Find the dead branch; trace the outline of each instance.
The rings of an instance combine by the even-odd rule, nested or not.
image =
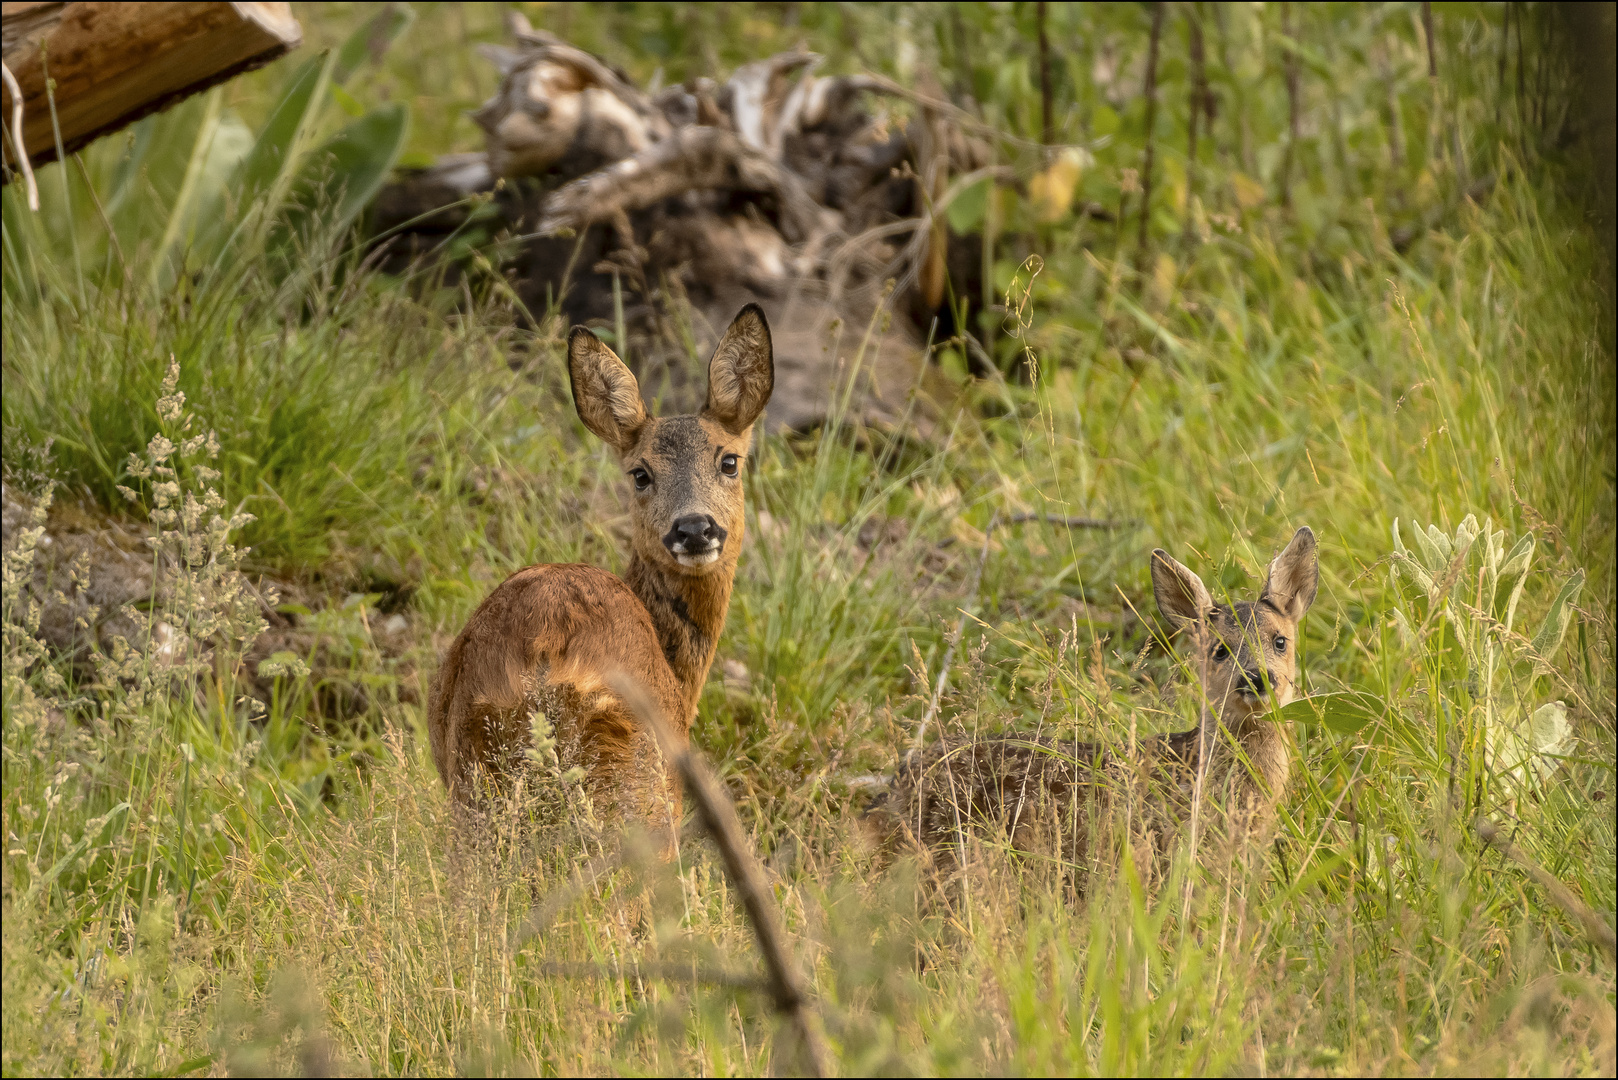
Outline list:
[[[1300,62],[1295,32],[1291,21],[1292,5],[1284,2],[1281,7],[1284,77],[1289,109],[1288,136],[1281,172],[1281,206],[1291,207],[1291,185],[1293,164],[1299,135],[1301,101],[1300,96]]]
[[[694,748],[675,744],[655,704],[634,681],[620,676],[608,680],[612,688],[630,707],[642,723],[655,732],[665,756],[678,771],[705,828],[720,851],[727,873],[741,896],[765,963],[769,988],[778,1011],[788,1018],[803,1046],[811,1076],[827,1076],[830,1064],[820,1029],[797,970],[790,958],[771,889],[744,835],[733,805]]]
[[[1071,529],[1103,529],[1108,530],[1121,528],[1134,523],[1083,517],[1057,515],[1041,513],[1018,513],[1007,518],[1007,524],[1018,524],[1030,522],[1040,522],[1058,525]]]
[[[1545,890],[1552,900],[1580,925],[1590,939],[1602,949],[1610,960],[1618,958],[1618,940],[1613,929],[1591,908],[1582,901],[1562,881],[1539,865],[1516,845],[1499,825],[1486,817],[1480,816],[1474,821],[1474,829],[1483,841],[1517,864],[1538,884]]]
[[[598,222],[612,220],[616,215],[640,210],[691,191],[717,189],[756,193],[775,197],[779,208],[783,235],[790,242],[802,242],[819,231],[835,228],[835,220],[813,202],[797,178],[733,133],[722,128],[694,126],[676,131],[641,153],[564,186],[547,198],[538,235],[555,235],[565,228],[577,229]]]
[[[1145,270],[1145,256],[1149,245],[1150,203],[1152,190],[1155,142],[1155,125],[1157,105],[1157,74],[1160,40],[1166,2],[1158,0],[1152,6],[1152,19],[1145,76],[1146,116],[1146,138],[1141,181],[1142,189],[1137,259],[1139,267]]]
[[[703,983],[737,989],[770,989],[767,981],[755,975],[670,962],[637,961],[630,965],[614,966],[584,962],[546,961],[538,965],[539,973],[562,978],[597,979],[649,978],[673,982]]]

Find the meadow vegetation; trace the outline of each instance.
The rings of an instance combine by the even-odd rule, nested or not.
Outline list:
[[[760,437],[747,473],[748,535],[729,621],[692,735],[732,794],[765,866],[842,1073],[1614,1073],[1614,965],[1574,914],[1473,829],[1486,816],[1611,927],[1615,905],[1615,407],[1609,259],[1578,195],[1584,143],[1564,136],[1573,87],[1542,7],[1460,4],[1436,10],[1428,43],[1420,5],[1166,5],[1154,112],[1141,89],[1154,5],[1050,5],[1055,150],[1043,150],[1036,5],[523,5],[530,18],[646,80],[718,73],[804,39],[837,70],[874,69],[909,82],[925,66],[1003,131],[1020,182],[951,208],[959,231],[995,218],[996,376],[973,380],[948,342],[935,359],[960,384],[960,408],[932,441],[867,431],[837,415],[814,431]],[[498,238],[458,237],[465,271],[450,288],[429,264],[402,280],[374,270],[354,223],[391,166],[479,145],[464,113],[494,87],[471,44],[502,38],[494,5],[425,5],[369,33],[361,5],[299,5],[309,44],[298,54],[40,171],[41,214],[3,191],[4,651],[3,1071],[7,1073],[753,1073],[799,1065],[759,981],[755,942],[716,854],[696,831],[665,864],[634,846],[616,869],[589,862],[612,847],[575,798],[566,843],[531,820],[555,800],[518,801],[485,844],[463,843],[425,743],[423,698],[438,655],[494,583],[534,561],[623,564],[629,498],[616,462],[573,416],[555,313],[521,311],[498,269]],[[1299,643],[1312,704],[1294,708],[1298,763],[1274,843],[1218,864],[1180,857],[1159,889],[1127,861],[1078,902],[1062,869],[980,841],[962,887],[940,900],[914,860],[882,861],[857,841],[861,778],[888,772],[914,738],[963,613],[938,727],[1120,739],[1188,724],[1150,592],[1148,552],[1164,546],[1222,595],[1256,595],[1268,559],[1305,523],[1320,537],[1321,590]],[[116,640],[97,634],[89,565],[51,556],[76,534],[136,536],[153,585]],[[1190,158],[1193,25],[1213,100]],[[84,620],[71,650],[40,641],[53,604]],[[1005,522],[1024,512],[1105,518],[1105,530]]]

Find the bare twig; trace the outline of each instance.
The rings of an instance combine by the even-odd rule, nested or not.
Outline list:
[[[1031,512],[1012,514],[1006,520],[1006,524],[1018,524],[1032,522],[1039,522],[1063,526],[1072,529],[1118,529],[1133,523],[1132,522]]]
[[[1300,125],[1300,64],[1291,16],[1293,6],[1289,3],[1282,3],[1281,8],[1282,31],[1284,55],[1283,66],[1289,109],[1288,141],[1285,150],[1281,175],[1281,204],[1285,207],[1291,207],[1291,175],[1296,145],[1298,141]]]
[[[781,209],[783,233],[790,242],[799,242],[822,230],[835,228],[835,215],[815,203],[796,176],[730,132],[719,128],[698,126],[680,129],[644,151],[562,186],[547,198],[537,233],[551,236],[564,228],[580,228],[622,212],[633,212],[687,191],[716,188],[764,192],[776,196]]]
[[[840,244],[828,259],[826,279],[830,284],[828,294],[834,301],[841,295],[849,263],[858,258],[867,258],[871,241],[909,233],[911,237],[899,254],[874,272],[875,280],[895,279],[894,293],[901,293],[917,280],[935,223],[941,221],[945,210],[958,197],[982,180],[1009,181],[1015,179],[1015,171],[1008,166],[987,166],[965,174],[953,180],[943,193],[926,204],[919,216],[873,227]]]
[[[21,89],[9,67],[0,61],[0,76],[12,100],[11,133],[18,166],[24,179],[29,209],[34,212],[39,212],[39,199],[37,185],[23,139],[23,106]]]
[[[918,749],[922,746],[927,729],[937,713],[943,690],[968,617],[968,612],[963,609],[947,648],[928,708],[913,740],[913,747]],[[978,595],[994,529],[998,523],[999,515],[996,510],[985,530],[982,547],[974,575],[968,603],[974,606]]]
[[[614,966],[584,962],[546,961],[537,966],[541,974],[564,978],[593,979],[615,979],[635,976],[672,981],[694,982],[740,989],[769,989],[768,983],[759,976],[743,973],[697,967],[677,962],[655,962],[639,961],[630,965]]]
[[[1205,109],[1208,115],[1211,129],[1212,110],[1209,100],[1211,96],[1206,77],[1204,38],[1200,5],[1194,3],[1187,6],[1186,15],[1189,34],[1189,50],[1191,65],[1192,84],[1190,92],[1187,167],[1187,207],[1182,232],[1182,244],[1188,247],[1193,229],[1192,203],[1196,196],[1199,123]]]
[[[1535,862],[1512,842],[1501,827],[1490,819],[1480,816],[1474,823],[1474,829],[1483,841],[1516,863],[1549,894],[1553,901],[1580,924],[1588,936],[1605,952],[1609,959],[1618,958],[1618,942],[1613,929],[1592,909],[1581,900],[1560,880]]]
[[[1121,520],[1099,519],[1032,512],[1024,512],[1009,516],[1002,524],[1009,525],[1036,522],[1046,523],[1073,529],[1096,529],[1107,530],[1127,528],[1140,524],[1136,519]],[[956,542],[956,538],[952,536],[941,539],[936,546],[941,549],[953,546]]]
[[[1429,78],[1436,80],[1437,76],[1436,54],[1431,3],[1424,1],[1421,5],[1421,16],[1429,65]]]
[[[935,110],[953,121],[963,129],[973,131],[1009,145],[1024,148],[1039,148],[1043,144],[1010,133],[985,121],[950,101],[913,90],[879,74],[867,73],[861,75],[844,77],[848,84],[862,90],[885,94],[906,100],[918,106]],[[1078,143],[1059,144],[1058,149],[1068,146],[1082,146]]]
[[[1050,49],[1047,30],[1047,3],[1043,0],[1038,1],[1037,12],[1039,71],[1042,111],[1042,142],[1047,146],[1055,142],[1055,134],[1053,108],[1053,92],[1050,62]]]
[[[791,962],[771,890],[745,838],[733,804],[714,779],[708,767],[691,747],[675,744],[656,705],[635,681],[619,673],[608,677],[608,684],[656,736],[665,756],[680,774],[702,823],[720,851],[727,873],[741,896],[768,972],[766,983],[778,1011],[786,1016],[801,1040],[810,1076],[828,1076],[829,1060],[822,1035],[795,965]]]
[[[1138,263],[1143,267],[1149,240],[1150,207],[1155,143],[1154,135],[1157,99],[1157,75],[1160,38],[1166,4],[1159,0],[1152,7],[1152,20],[1145,78],[1146,114],[1145,122],[1146,136],[1141,182],[1142,190],[1139,228]]]

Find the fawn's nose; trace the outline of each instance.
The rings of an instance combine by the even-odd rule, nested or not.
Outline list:
[[[1242,693],[1257,697],[1263,696],[1268,686],[1273,685],[1273,680],[1269,678],[1267,672],[1243,669],[1239,677],[1239,689]]]
[[[692,556],[719,552],[728,534],[709,514],[690,514],[677,519],[663,539],[664,544],[672,554]]]

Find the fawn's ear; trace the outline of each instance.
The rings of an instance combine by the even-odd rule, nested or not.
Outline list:
[[[635,377],[614,352],[585,327],[575,325],[569,337],[568,366],[574,404],[581,419],[592,432],[622,452],[633,446],[637,433],[648,419]]]
[[[1313,603],[1317,593],[1319,576],[1317,542],[1314,534],[1308,526],[1300,527],[1286,548],[1270,565],[1265,586],[1260,597],[1260,602],[1267,603],[1294,621],[1300,620]]]
[[[751,426],[763,411],[773,391],[774,371],[771,335],[762,309],[756,304],[748,304],[737,316],[717,346],[710,363],[707,400],[702,414],[716,421],[732,434],[739,434]]]
[[[1162,614],[1176,625],[1187,622],[1197,622],[1213,610],[1214,605],[1210,595],[1200,577],[1159,548],[1152,552],[1151,569],[1155,599]]]

